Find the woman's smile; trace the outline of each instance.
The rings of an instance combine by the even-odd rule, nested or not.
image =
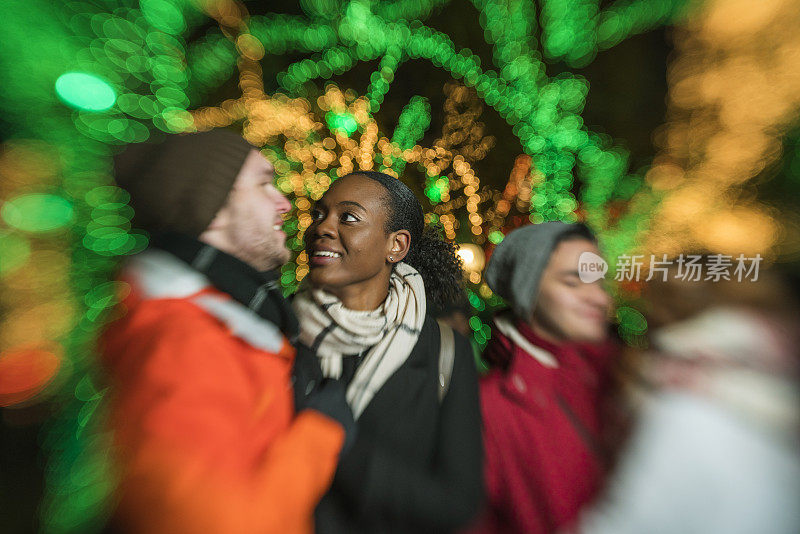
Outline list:
[[[329,248],[321,244],[316,244],[311,246],[308,252],[309,260],[310,265],[318,267],[325,266],[338,261],[342,258],[342,253],[331,248]]]

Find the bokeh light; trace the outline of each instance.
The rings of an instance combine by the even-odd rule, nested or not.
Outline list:
[[[29,194],[16,197],[4,203],[0,209],[0,215],[5,223],[12,227],[29,232],[46,232],[66,227],[73,219],[73,208],[71,203],[63,197],[49,194]]]
[[[94,75],[80,72],[70,72],[59,76],[55,83],[55,89],[59,97],[67,104],[76,108],[91,111],[104,111],[112,107],[116,100],[116,93],[109,83]]]
[[[62,359],[51,350],[35,347],[15,347],[0,353],[0,406],[9,406],[27,401],[43,390],[56,374]]]

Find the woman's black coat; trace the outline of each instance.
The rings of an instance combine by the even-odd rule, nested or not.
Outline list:
[[[407,360],[376,394],[358,421],[358,432],[352,449],[341,459],[331,488],[321,501],[315,513],[316,531],[322,534],[451,532],[468,523],[478,510],[482,497],[482,449],[477,374],[471,348],[466,339],[456,333],[456,353],[450,385],[443,401],[438,400],[440,335],[436,321],[427,316],[417,343]],[[309,382],[320,382],[322,377],[317,358],[301,345],[298,352],[295,368],[296,389],[303,391]]]

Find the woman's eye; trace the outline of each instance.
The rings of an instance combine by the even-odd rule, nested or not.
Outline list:
[[[313,209],[310,214],[312,219],[312,220],[316,221],[321,219],[322,217],[322,212],[317,209]]]
[[[342,214],[341,219],[342,221],[347,222],[354,222],[359,221],[357,217],[351,213],[347,212],[346,212]]]

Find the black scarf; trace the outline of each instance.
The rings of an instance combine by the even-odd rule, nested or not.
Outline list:
[[[279,280],[280,273],[276,270],[260,272],[241,260],[188,236],[174,233],[162,233],[151,236],[151,245],[172,254],[206,276],[215,288],[227,294],[237,301],[277,326],[293,344],[296,340],[299,330],[298,321],[290,305],[282,295]]]

